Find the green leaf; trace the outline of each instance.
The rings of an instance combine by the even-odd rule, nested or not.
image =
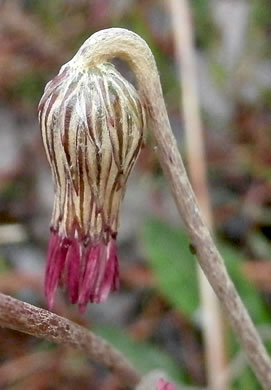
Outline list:
[[[199,305],[195,260],[189,249],[189,242],[186,233],[177,230],[158,220],[150,220],[145,224],[143,240],[147,256],[157,280],[158,287],[171,304],[188,316],[191,317]],[[241,268],[243,257],[241,253],[233,247],[225,243],[220,241],[217,245],[225,261],[226,266],[240,295],[253,318],[256,323],[262,323],[270,320],[270,316],[263,300],[260,294],[255,287],[244,275]]]
[[[189,317],[192,317],[199,304],[195,259],[189,249],[189,242],[186,235],[183,231],[179,231],[158,220],[150,220],[145,224],[143,237],[145,250],[155,276],[157,280],[158,288],[171,304]]]
[[[244,371],[238,377],[234,382],[233,385],[234,389],[239,390],[260,390],[261,388],[255,376],[249,367],[246,367]]]
[[[183,312],[188,316],[192,316],[199,303],[195,265],[195,261],[189,250],[189,242],[186,234],[173,228],[162,222],[155,220],[149,220],[145,226],[143,239],[147,256],[157,280],[158,287],[171,304]],[[247,279],[242,271],[242,266],[244,258],[238,250],[224,242],[218,242],[217,245],[219,250],[225,261],[226,266],[231,277],[239,293],[253,320],[257,325],[266,322],[270,322],[270,314],[267,309],[262,296],[252,283]],[[258,389],[256,379],[247,366],[235,382],[234,389]],[[231,352],[238,350],[235,338],[231,338]],[[265,344],[269,347],[268,343]]]
[[[125,331],[126,330],[109,328],[109,327],[103,328],[94,329],[95,333],[99,335],[111,343],[123,353],[135,366],[143,375],[154,369],[161,369],[167,373],[173,380],[179,383],[183,380],[184,376],[183,373],[171,357],[160,349],[150,343],[134,341]]]

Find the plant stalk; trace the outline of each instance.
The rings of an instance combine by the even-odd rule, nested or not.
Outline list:
[[[188,166],[189,176],[205,221],[210,230],[213,231],[213,218],[208,191],[206,162],[202,126],[199,104],[198,81],[196,63],[196,56],[193,43],[194,40],[191,16],[189,5],[187,0],[170,0],[168,3],[173,29],[173,37],[175,44],[177,67],[182,90],[181,109],[183,113],[185,134],[186,138]],[[218,300],[207,279],[198,265],[198,274],[200,291],[203,335],[205,350],[206,368],[208,388],[211,390],[229,390],[227,379],[221,382],[221,378],[225,378],[226,364],[226,358],[225,335],[223,321],[223,315]]]
[[[159,159],[172,191],[177,207],[185,225],[192,244],[195,249],[200,265],[226,312],[233,329],[242,346],[245,351],[251,367],[265,390],[271,390],[271,361],[252,321],[225,267],[223,259],[217,249],[207,226],[202,217],[198,204],[191,186],[175,139],[171,129],[163,97],[159,76],[154,58],[146,42],[136,34],[127,30],[118,28],[112,28],[94,33],[81,47],[70,63],[73,66],[77,66],[83,69],[106,61],[114,57],[119,57],[128,61],[137,78],[138,88],[144,99],[149,113],[149,126],[157,145]]]

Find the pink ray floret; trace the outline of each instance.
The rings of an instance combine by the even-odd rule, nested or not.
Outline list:
[[[115,241],[112,237],[106,244],[102,240],[95,243],[86,243],[80,239],[63,237],[57,232],[52,229],[49,246],[45,279],[45,293],[50,311],[53,307],[56,288],[59,284],[66,285],[69,297],[71,303],[78,303],[81,312],[85,311],[88,302],[101,303],[105,301],[110,292],[118,290],[119,280],[118,261]]]
[[[166,381],[162,378],[160,378],[157,383],[156,388],[156,390],[177,390],[175,386],[175,385],[172,384]]]

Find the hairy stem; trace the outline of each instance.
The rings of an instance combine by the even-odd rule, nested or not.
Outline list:
[[[173,36],[175,44],[177,67],[182,90],[181,109],[183,115],[187,149],[187,155],[189,176],[200,206],[204,218],[209,229],[213,230],[213,219],[208,190],[207,175],[207,170],[202,127],[199,103],[199,98],[197,78],[196,55],[193,43],[193,31],[189,5],[187,0],[171,0],[168,2],[173,28]],[[224,390],[228,389],[228,384],[226,380],[222,381],[221,378],[225,378],[226,362],[225,333],[224,331],[223,316],[219,302],[214,292],[200,267],[198,267],[198,273],[201,302],[202,322],[203,336],[205,348],[206,369],[208,386],[209,390]]]
[[[191,241],[196,251],[198,260],[206,276],[223,306],[234,331],[245,351],[251,366],[265,390],[271,390],[271,361],[250,317],[237,292],[228,274],[221,256],[216,247],[209,231],[203,219],[189,181],[174,137],[171,129],[164,101],[159,77],[154,58],[146,42],[134,33],[124,29],[114,28],[107,30],[103,30],[93,35],[83,44],[74,58],[70,61],[70,65],[84,68],[101,63],[113,57],[120,57],[128,61],[137,78],[138,88],[144,99],[149,111],[149,124],[157,145],[159,159],[171,188],[177,207],[184,222]]]
[[[94,360],[103,364],[117,375],[123,383],[131,388],[138,384],[141,378],[137,372],[122,354],[111,345],[85,328],[46,310],[42,309],[0,293],[0,326],[10,328],[22,332],[60,344],[70,346],[78,349],[84,352]]]

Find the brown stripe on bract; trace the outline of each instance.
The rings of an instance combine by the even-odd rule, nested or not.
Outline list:
[[[98,77],[97,81],[97,85],[100,90],[101,95],[104,103],[105,104],[105,108],[108,113],[109,115],[110,113],[110,106],[108,105],[107,96],[107,90],[106,92],[107,86],[105,82],[105,75],[101,73]]]
[[[96,162],[97,166],[96,183],[98,189],[100,185],[101,176],[101,172],[102,166],[101,168],[102,156],[102,148],[100,147],[101,148],[96,148]],[[98,120],[96,124],[97,133],[100,134],[100,145],[104,144],[103,143],[103,134],[104,126],[102,121],[100,120]]]
[[[76,151],[72,149],[74,149],[74,137],[76,140],[78,128],[78,124],[72,122],[72,117],[77,114],[74,113],[77,96],[76,95],[72,95],[66,105],[65,110],[63,114],[64,127],[64,131],[61,139],[64,152],[63,158],[64,156],[66,159],[65,164],[67,168],[68,175],[70,178],[77,196],[78,194],[78,174],[76,174]]]
[[[42,97],[38,106],[38,111],[42,111],[43,107],[47,101],[50,95],[55,92],[65,79],[67,75],[67,68],[60,73],[52,80],[46,85],[44,93]]]
[[[99,118],[103,116],[103,114],[101,110],[103,105],[100,94],[99,93],[96,88],[93,88],[92,95],[93,100],[96,104],[92,104],[91,117],[92,127],[94,138],[96,148],[100,149],[101,145],[101,138],[100,134],[97,130],[97,122]]]
[[[46,128],[46,132],[49,142],[50,154],[51,158],[50,162],[52,167],[53,167],[53,171],[55,174],[55,178],[57,185],[61,186],[61,176],[60,171],[58,166],[58,162],[56,156],[56,149],[57,145],[54,144],[56,143],[55,136],[55,130],[53,126],[54,125],[50,123]]]
[[[121,197],[121,193],[120,195],[119,191],[121,187],[120,185],[119,187],[120,182],[120,178],[123,177],[123,173],[119,171],[118,171],[116,175],[110,195],[108,209],[108,220],[110,224],[112,223],[114,219],[118,216],[119,212],[118,208],[116,211],[113,207],[113,201],[115,196],[120,197]]]
[[[120,168],[124,167],[123,166],[123,140],[126,136],[126,134],[124,134],[124,130],[123,125],[124,125],[123,120],[121,104],[119,96],[115,95],[114,98],[113,105],[115,117],[115,127],[119,143],[119,152]]]
[[[137,157],[138,157],[138,155],[142,146],[142,139],[141,137],[141,142],[139,142],[127,166],[127,175],[126,175],[128,179],[131,169],[132,169]]]
[[[142,132],[142,146],[144,146],[146,138],[147,119],[145,108],[145,104],[143,103],[141,104],[139,104],[140,116],[141,120]]]
[[[100,83],[103,84],[104,88],[104,97],[103,99],[106,106],[106,110],[108,115],[108,119],[109,123],[113,126],[115,126],[115,119],[114,112],[111,101],[111,93],[109,85],[111,85],[112,81],[112,78],[108,75],[104,73],[103,72],[103,77],[101,81],[100,79]]]
[[[87,133],[90,138],[90,139],[95,145],[95,140],[92,123],[92,115],[91,117],[92,109],[92,104],[90,96],[84,91],[84,102],[85,106],[87,123],[84,125],[86,125]]]
[[[133,141],[133,126],[132,119],[131,115],[127,114],[127,132],[128,134],[127,139],[128,137],[127,147],[125,153],[125,158],[127,161],[127,157],[131,148]],[[127,167],[127,164],[126,165]]]
[[[85,194],[84,175],[84,166],[85,152],[83,146],[83,136],[82,131],[77,128],[77,137],[76,135],[77,143],[77,157],[78,155],[77,163],[78,177],[76,178],[78,183],[78,191],[80,203],[79,205],[81,226],[82,225],[83,227],[84,223],[84,219],[83,215],[84,211],[84,198]]]
[[[125,95],[126,98],[129,103],[132,107],[132,110],[136,112],[137,110],[137,106],[136,101],[138,101],[138,97],[135,97],[135,101],[134,98],[135,92],[134,87],[117,72],[116,71],[116,75],[114,75],[115,77],[113,78],[114,80],[118,85],[121,90],[126,92]]]
[[[70,159],[69,148],[69,134],[71,129],[70,128],[70,123],[73,109],[72,104],[67,104],[66,109],[64,113],[63,120],[64,118],[64,133],[61,138],[62,143],[67,161],[68,165],[69,166],[70,166],[71,158]]]
[[[136,148],[132,154],[132,155],[126,166],[126,170],[125,185],[129,177],[131,171],[135,163],[143,144],[143,134],[142,134]]]
[[[100,184],[99,190],[101,195],[100,199],[103,199],[102,204],[99,205],[102,207],[106,202],[107,197],[107,193],[109,192],[108,184],[110,175],[113,168],[114,163],[113,159],[112,154],[110,154],[108,162],[109,160],[108,170],[105,172],[106,174]],[[106,166],[103,164],[102,168],[104,169]],[[104,209],[102,213],[106,214]],[[103,160],[104,162],[104,157]],[[108,157],[107,155],[106,157]],[[99,202],[101,203],[101,201]],[[105,216],[106,218],[106,215]]]
[[[86,136],[84,144],[85,144],[85,165],[86,175],[89,187],[93,190],[94,185],[96,189],[96,180],[97,166],[97,162],[94,157],[95,157],[96,151],[97,146],[93,143],[91,141],[87,133],[87,129],[85,129],[85,132]],[[97,192],[97,190],[94,191]]]
[[[55,121],[52,123],[48,121],[49,117],[50,114],[55,104],[57,104],[58,94],[53,94],[50,99],[48,106],[46,110],[44,120],[45,134],[46,138],[43,143],[46,143],[50,157],[50,163],[53,168],[55,175],[55,179],[60,186],[60,175],[57,166],[56,157],[55,159],[54,140],[54,127]]]
[[[88,216],[89,216],[87,230],[86,234],[89,234],[90,230],[91,232],[92,223],[91,218],[92,212],[94,205],[94,197],[95,196],[91,195],[89,201],[89,207],[87,208]],[[91,236],[90,234],[89,236]]]
[[[68,202],[69,196],[69,182],[67,181],[66,180],[64,188],[60,188],[59,186],[58,192],[58,196],[62,195],[63,197],[60,213],[59,218],[60,216],[59,222],[60,220],[59,226],[57,226],[57,230],[60,230],[60,233],[64,235],[67,233],[68,229],[67,223],[68,219],[68,206],[69,200]],[[60,200],[59,199],[57,196],[55,201],[57,202]],[[61,190],[61,194],[59,193]]]
[[[115,161],[112,157],[112,162],[108,176],[106,186],[106,190],[104,194],[104,203],[103,201],[105,215],[106,221],[108,221],[110,212],[109,207],[110,209],[110,198],[112,193],[115,180],[118,170],[118,169],[115,163]]]
[[[116,129],[118,125],[117,120],[114,109],[114,107],[112,107],[112,98],[114,99],[119,96],[112,86],[112,84],[108,82],[108,94],[110,99],[110,103],[113,116],[112,118],[113,120],[113,125],[112,123],[112,119],[110,122],[110,117],[105,118],[107,119],[106,127],[110,140],[112,148],[113,157],[118,168],[119,169],[121,169],[121,160],[119,154],[119,141]]]
[[[40,111],[39,112],[39,119],[41,134],[45,150],[48,161],[50,161],[49,140],[48,142],[47,132],[47,129],[45,125],[45,119],[44,110],[48,108],[47,107],[49,103],[49,101],[45,102],[44,103]]]

